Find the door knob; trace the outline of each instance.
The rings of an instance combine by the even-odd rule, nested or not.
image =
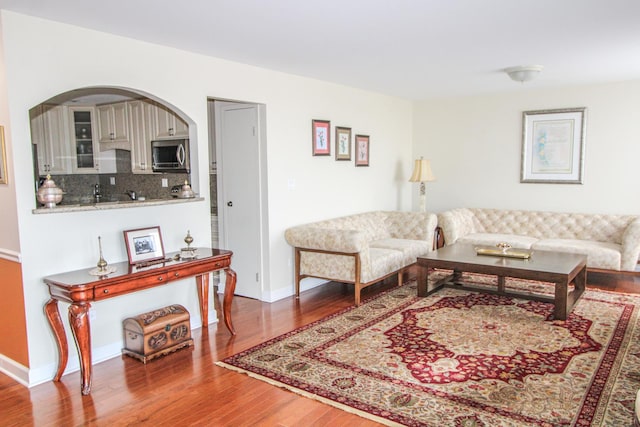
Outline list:
[[[228,201],[230,202],[227,202],[227,206],[232,207],[233,206],[233,202],[232,201]]]

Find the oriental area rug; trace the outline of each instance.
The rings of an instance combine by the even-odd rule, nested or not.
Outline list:
[[[553,304],[447,288],[423,298],[418,298],[415,280],[377,296],[358,307],[352,307],[227,358],[217,364],[386,425],[439,426],[632,426],[636,391],[640,388],[640,333],[638,329],[638,307],[640,296],[591,290],[585,292],[566,321],[552,320]],[[538,293],[553,293],[553,285],[507,278],[507,287]],[[495,287],[495,277],[464,274],[464,281]]]

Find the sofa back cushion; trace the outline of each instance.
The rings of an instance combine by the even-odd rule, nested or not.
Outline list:
[[[539,238],[575,239],[622,243],[622,236],[627,226],[638,217],[627,215],[582,214],[534,211],[503,210],[493,209],[472,209],[475,219],[474,223],[477,228],[474,232],[516,234]]]
[[[389,238],[396,239],[424,240],[432,242],[435,229],[437,225],[437,217],[434,213],[420,212],[411,212],[389,211],[384,213],[386,226],[389,234]]]
[[[365,233],[365,240],[369,241],[389,238],[389,234],[385,222],[385,216],[384,212],[376,211],[374,212],[368,212],[330,219],[312,224],[314,227],[345,230],[356,230]]]

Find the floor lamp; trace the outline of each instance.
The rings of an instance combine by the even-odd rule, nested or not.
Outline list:
[[[420,182],[420,201],[421,211],[424,212],[426,211],[426,187],[425,182],[435,181],[435,177],[432,172],[430,162],[430,160],[426,160],[422,158],[415,160],[413,172],[411,178],[408,180],[411,182]]]

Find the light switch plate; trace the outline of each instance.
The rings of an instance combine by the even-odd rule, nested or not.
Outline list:
[[[168,187],[168,179],[164,178],[162,178],[162,187]]]

